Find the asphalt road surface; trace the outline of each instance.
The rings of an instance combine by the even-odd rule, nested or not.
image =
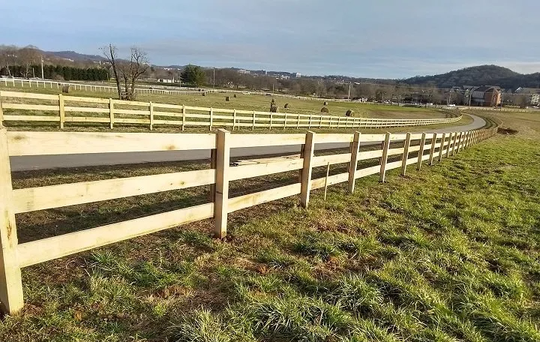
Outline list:
[[[137,164],[156,162],[203,160],[210,158],[210,150],[197,150],[193,151],[177,151],[122,153],[85,154],[12,157],[10,158],[12,171],[38,170],[43,169],[66,168],[106,165]],[[234,149],[231,152],[231,157],[235,158],[282,154],[283,155],[300,153],[300,145],[289,145],[291,146],[242,148]],[[440,129],[430,130],[427,132],[436,133],[445,133],[457,131],[464,131],[476,129],[483,127],[486,123],[482,118],[474,115],[469,115],[475,120],[471,124]],[[334,144],[326,144],[317,146],[317,150],[345,148],[349,144],[336,143]]]

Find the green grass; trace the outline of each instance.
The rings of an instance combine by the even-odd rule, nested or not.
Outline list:
[[[6,317],[0,324],[0,341],[263,341],[540,341],[540,117],[508,114],[502,118],[504,125],[521,131],[516,135],[494,137],[420,172],[411,169],[405,178],[392,171],[383,185],[374,176],[359,180],[354,194],[346,194],[344,186],[329,187],[327,202],[320,191],[314,191],[309,210],[300,209],[297,198],[289,198],[230,214],[229,235],[225,241],[211,239],[212,221],[204,221],[23,269],[23,277],[26,305],[20,316]],[[45,211],[17,216],[20,240],[25,241],[154,212],[184,206],[206,196],[204,189],[193,193],[175,192]],[[190,165],[178,163],[167,165],[150,165],[142,169],[131,167],[82,169],[76,174],[65,171],[15,173],[14,180],[16,187],[189,169]],[[288,182],[284,175],[232,185],[234,196],[247,188],[252,191],[271,182]]]

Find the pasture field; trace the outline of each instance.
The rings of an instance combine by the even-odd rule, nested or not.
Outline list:
[[[243,341],[540,341],[540,148],[540,115],[518,113],[479,113],[502,120],[504,127],[519,131],[513,135],[500,134],[420,172],[411,169],[406,177],[399,176],[397,170],[389,171],[388,182],[380,185],[376,176],[358,179],[355,194],[347,194],[344,186],[330,187],[326,202],[321,191],[313,192],[309,210],[302,209],[297,198],[289,198],[230,214],[229,235],[224,241],[211,238],[212,221],[203,221],[23,269],[23,280],[26,302],[22,314],[0,320],[0,341],[209,341],[216,342]],[[17,215],[20,242],[177,208],[205,200],[206,189],[177,191]],[[198,164],[171,163],[140,166],[81,168],[77,170],[32,171],[13,174],[15,188],[199,168]],[[232,195],[286,181],[297,173],[268,177],[262,181],[245,181],[232,185]]]
[[[152,101],[158,103],[168,103],[172,104],[230,109],[255,110],[268,112],[270,108],[270,102],[274,97],[281,113],[319,114],[325,100],[320,99],[312,100],[268,96],[257,94],[237,94],[235,99],[233,93],[209,93],[204,96],[200,94],[173,95],[151,94],[138,94],[137,101]],[[347,110],[352,109],[357,117],[370,117],[394,119],[401,118],[430,118],[445,117],[445,113],[440,112],[436,109],[426,108],[404,107],[385,105],[337,102],[328,101],[328,108],[331,115],[344,116]],[[61,90],[54,88],[29,87],[11,86],[6,87],[0,82],[0,90],[38,92],[48,94],[58,94]],[[73,90],[67,95],[97,97],[117,97],[114,93]],[[290,108],[285,110],[284,106],[287,102]],[[226,96],[230,96],[230,101],[225,101]]]

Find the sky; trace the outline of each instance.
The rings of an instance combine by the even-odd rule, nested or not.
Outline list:
[[[100,47],[113,42],[124,54],[133,45],[147,51],[151,63],[158,65],[184,65],[190,63],[210,67],[231,67],[296,72],[308,75],[341,75],[376,78],[404,78],[420,75],[431,75],[475,65],[496,64],[524,73],[540,72],[540,0],[534,0],[340,0],[102,0],[28,0],[16,1],[0,0],[0,44],[33,45],[48,51],[72,50],[80,53],[100,54]]]

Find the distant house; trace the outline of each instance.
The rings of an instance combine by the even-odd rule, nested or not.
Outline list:
[[[173,83],[176,81],[173,79],[164,79],[162,78],[157,80],[159,81],[157,82],[162,83]]]
[[[470,100],[470,104],[474,106],[495,107],[501,105],[501,88],[494,86],[484,86],[480,87],[472,88],[469,92]]]
[[[527,88],[521,87],[517,89],[516,88],[515,94],[520,95],[524,95],[528,98],[526,102],[531,105],[536,106],[540,104],[540,89],[536,88]]]

